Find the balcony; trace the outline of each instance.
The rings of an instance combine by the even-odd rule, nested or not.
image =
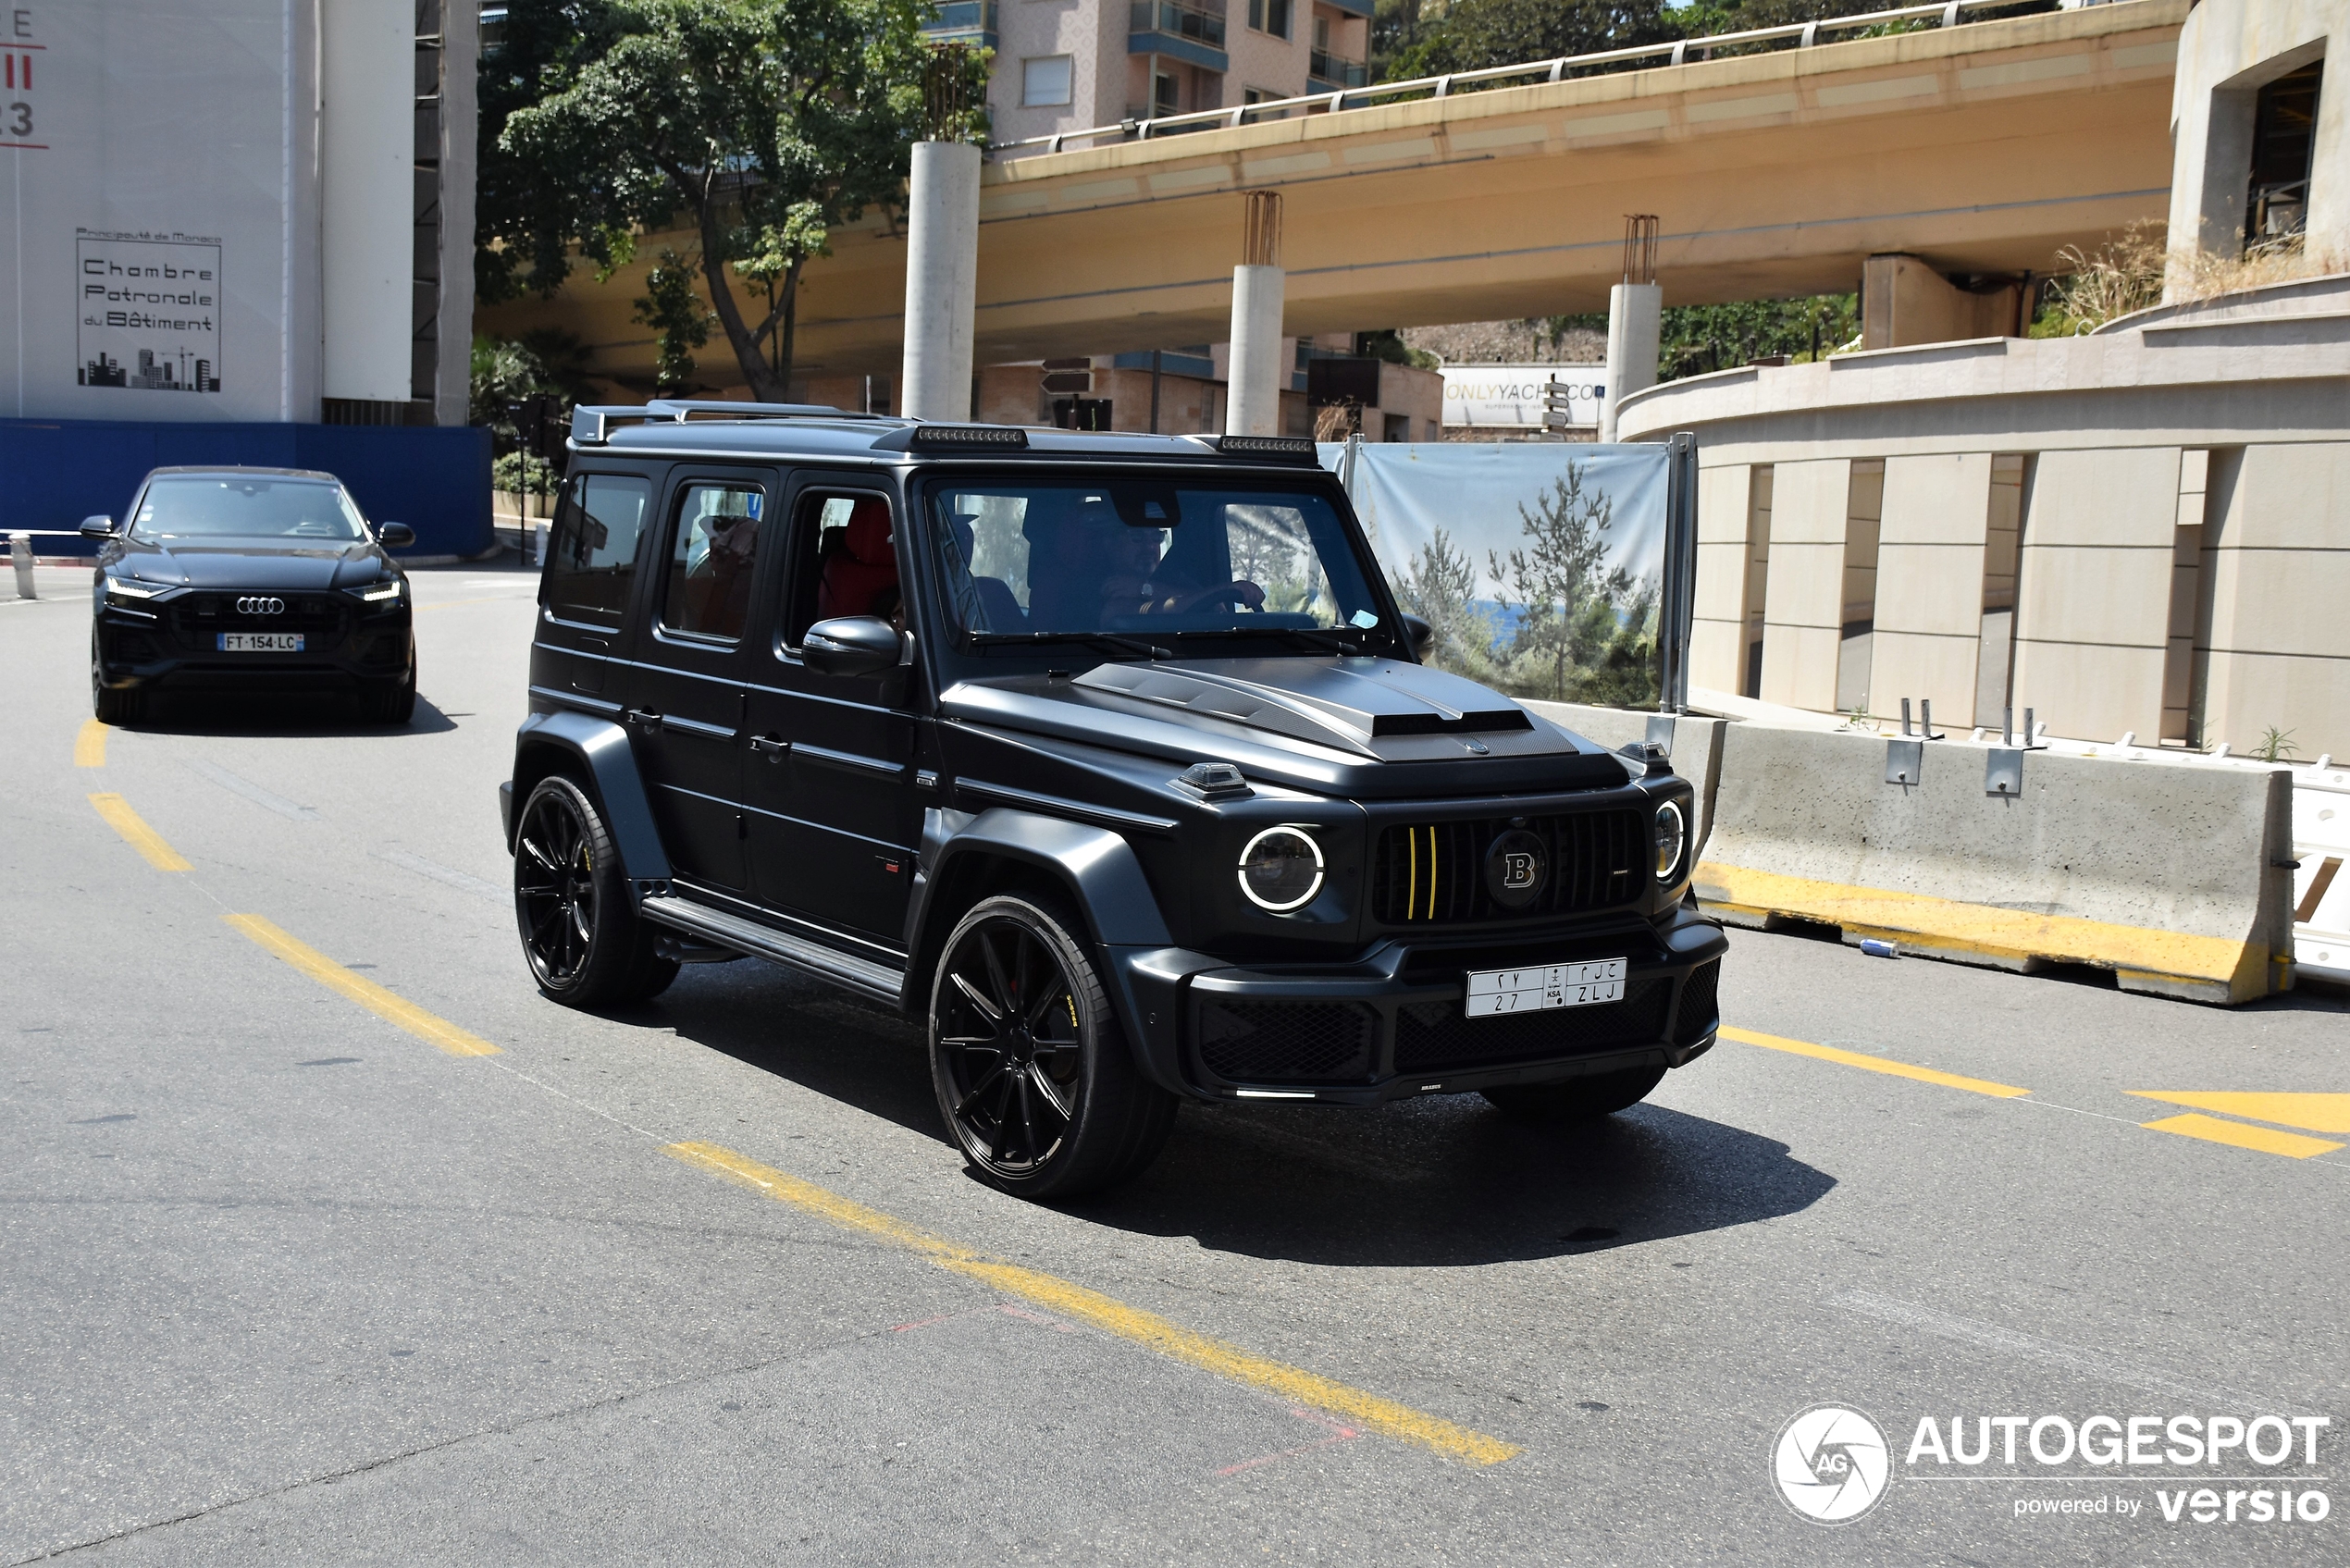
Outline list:
[[[923,25],[923,32],[927,37],[943,42],[967,42],[992,48],[997,44],[997,0],[945,0],[936,6],[936,19]]]
[[[1229,58],[1225,52],[1226,20],[1221,10],[1171,0],[1133,0],[1130,6],[1129,54],[1160,54],[1219,74],[1229,70]]]
[[[1346,60],[1318,48],[1309,52],[1309,92],[1357,89],[1367,85],[1367,68],[1366,63]]]

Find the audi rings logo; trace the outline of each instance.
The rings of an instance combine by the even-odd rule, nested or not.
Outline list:
[[[1773,1451],[1774,1477],[1781,1495],[1794,1512],[1815,1523],[1833,1526],[1849,1523],[1868,1512],[1881,1499],[1890,1478],[1890,1451],[1881,1429],[1868,1415],[1839,1405],[1821,1404],[1800,1413],[1783,1427]]]
[[[236,612],[245,615],[276,615],[283,613],[286,608],[283,599],[277,597],[247,596],[239,598],[235,602]]]

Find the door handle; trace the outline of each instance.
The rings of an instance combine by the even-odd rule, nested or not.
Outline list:
[[[748,744],[751,750],[755,755],[764,755],[771,763],[780,763],[790,751],[791,742],[777,735],[769,735],[751,737]]]
[[[624,710],[623,718],[625,722],[637,725],[649,735],[658,733],[662,726],[663,715],[657,711],[637,709]]]

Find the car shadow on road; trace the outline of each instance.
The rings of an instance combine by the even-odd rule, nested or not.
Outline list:
[[[1455,1266],[1595,1252],[1773,1219],[1805,1209],[1834,1188],[1837,1179],[1793,1157],[1785,1143],[1654,1102],[1582,1128],[1545,1131],[1510,1121],[1477,1095],[1434,1095],[1372,1109],[1185,1104],[1160,1158],[1132,1184],[1065,1205],[1066,1213],[1108,1228],[1158,1236],[1191,1236],[1206,1249],[1304,1263],[1369,1266]],[[917,1026],[817,984],[750,961],[688,969],[668,994],[619,1019],[673,1026],[679,1036],[938,1141],[940,1160],[956,1161],[933,1096],[924,1045]],[[1656,1097],[1670,1102],[1676,1080],[1670,1074]]]
[[[356,698],[338,694],[193,692],[160,694],[145,717],[125,727],[133,731],[185,735],[249,737],[309,737],[386,736],[450,733],[457,728],[456,722],[420,693],[409,723],[400,726],[362,721]]]

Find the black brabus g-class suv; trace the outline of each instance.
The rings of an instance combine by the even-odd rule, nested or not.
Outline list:
[[[909,423],[800,407],[663,403],[580,412],[541,590],[527,719],[503,798],[526,957],[548,996],[584,1006],[649,997],[688,963],[760,956],[926,1019],[940,1111],[973,1167],[1008,1191],[1057,1197],[1123,1179],[1152,1159],[1181,1098],[1372,1104],[1421,1093],[1478,1092],[1512,1115],[1561,1121],[1621,1110],[1713,1044],[1721,932],[1687,907],[1692,792],[1654,749],[1634,759],[1583,741],[1499,695],[1417,662],[1425,626],[1399,613],[1342,489],[1302,440],[1128,436]]]

